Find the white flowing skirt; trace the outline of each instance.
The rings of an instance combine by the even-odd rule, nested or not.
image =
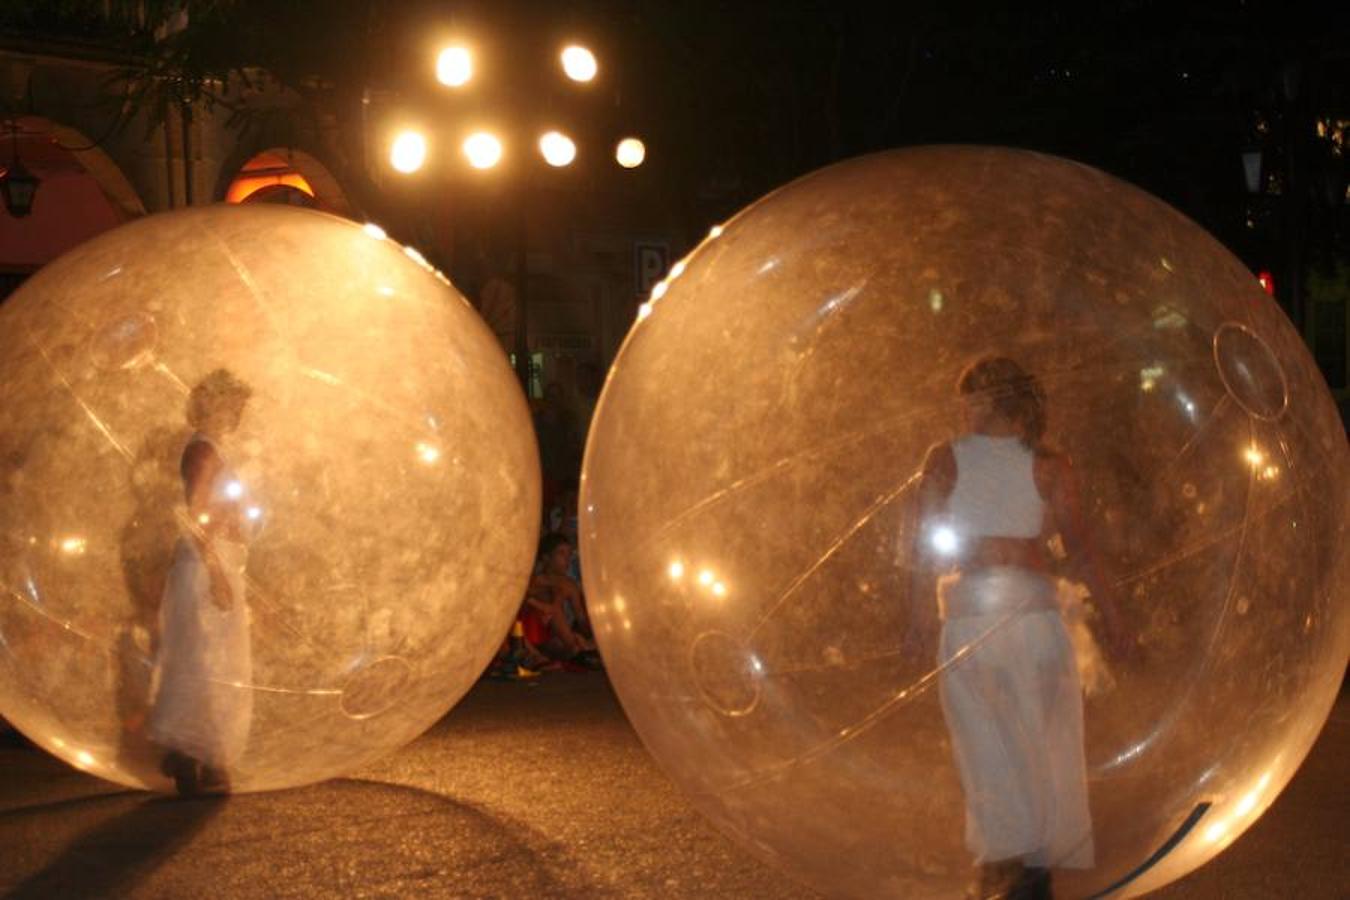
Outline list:
[[[941,700],[966,801],[966,843],[978,863],[1020,858],[1032,865],[1079,868],[1093,866],[1093,838],[1087,794],[1080,681],[1073,648],[1054,601],[1055,585],[1041,574],[1018,569],[1000,568],[945,578],[939,583],[940,598],[953,609],[976,610],[978,614],[948,617],[943,624],[939,654]]]
[[[242,753],[249,734],[253,700],[249,616],[245,595],[245,545],[218,541],[213,545],[224,572],[231,599],[230,609],[222,610],[212,601],[210,574],[193,541],[183,538],[178,541],[160,607],[160,637],[155,676],[156,689],[149,720],[149,735],[158,745],[184,753],[201,762],[219,768],[230,766]]]

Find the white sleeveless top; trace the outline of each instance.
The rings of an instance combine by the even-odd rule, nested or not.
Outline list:
[[[1042,533],[1045,504],[1036,486],[1034,474],[1034,455],[1019,438],[972,434],[957,439],[952,445],[957,469],[956,482],[947,503],[948,520],[955,533],[963,539],[989,537],[1034,538]]]

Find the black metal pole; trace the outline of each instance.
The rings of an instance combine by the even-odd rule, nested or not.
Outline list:
[[[529,345],[528,235],[526,207],[523,190],[518,189],[511,198],[516,209],[515,234],[515,258],[516,306],[514,343],[517,373],[528,401],[531,396],[532,364]]]
[[[184,100],[181,105],[182,145],[182,149],[184,164],[184,205],[190,207],[194,202],[192,150],[191,133],[192,113],[189,101]]]
[[[176,190],[175,175],[172,157],[172,137],[171,116],[170,112],[166,111],[163,127],[165,156],[165,169],[167,200],[167,209],[173,209],[176,205]]]
[[[1308,214],[1307,195],[1306,151],[1312,124],[1305,100],[1307,92],[1302,82],[1304,74],[1301,62],[1296,60],[1287,63],[1283,73],[1285,159],[1286,181],[1284,188],[1284,234],[1286,247],[1287,279],[1290,318],[1301,336],[1308,337],[1304,291],[1305,240]]]

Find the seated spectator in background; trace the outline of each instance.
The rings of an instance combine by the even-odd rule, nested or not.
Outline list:
[[[580,558],[577,552],[578,544],[578,480],[574,476],[561,482],[553,505],[547,509],[544,524],[545,534],[556,533],[564,538],[570,549],[570,561],[564,574],[570,576],[577,585],[581,584]],[[555,548],[554,552],[560,552]]]
[[[542,641],[530,640],[543,652],[557,658],[594,666],[599,662],[583,595],[579,585],[568,573],[573,557],[573,546],[564,535],[553,532],[542,538],[536,571],[529,584],[521,616],[527,640],[538,636]]]

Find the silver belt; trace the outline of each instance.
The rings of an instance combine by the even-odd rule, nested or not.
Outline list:
[[[977,616],[1006,615],[1028,612],[1058,611],[1055,584],[1043,574],[1015,567],[992,567],[972,572],[946,576],[938,581],[938,598],[940,617],[945,620]]]

